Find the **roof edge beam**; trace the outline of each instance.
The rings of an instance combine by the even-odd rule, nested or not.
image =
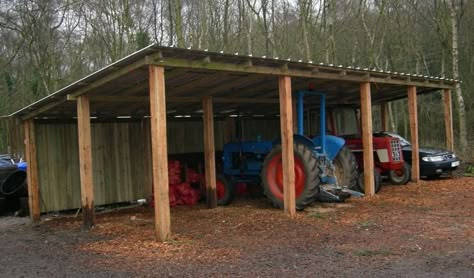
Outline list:
[[[217,97],[213,98],[213,103],[250,103],[271,104],[275,104],[279,103],[278,99],[274,98],[264,98],[224,97]],[[150,99],[146,96],[89,96],[90,102],[108,102],[112,103],[131,102],[141,102],[148,103]],[[202,97],[167,97],[166,100],[167,102],[178,103],[198,103],[202,102]],[[68,95],[67,100],[74,101],[76,100],[76,97]]]
[[[341,75],[340,71],[336,72],[324,72],[316,70],[317,66],[311,67],[308,69],[299,69],[290,67],[291,64],[287,64],[288,68],[284,67],[274,67],[253,65],[249,68],[247,63],[241,64],[237,64],[214,61],[209,62],[201,60],[193,60],[176,58],[168,57],[170,58],[163,57],[159,59],[149,57],[145,60],[149,63],[161,66],[189,68],[192,69],[200,69],[237,72],[271,75],[278,76],[284,74],[288,76],[337,80],[353,82],[363,82],[380,83],[398,85],[426,87],[451,89],[453,87],[442,83],[438,80],[425,79],[424,81],[412,81],[404,77],[393,76],[389,80],[385,77],[377,77],[368,72],[363,73],[362,77],[360,71],[350,71],[346,69],[346,75]]]

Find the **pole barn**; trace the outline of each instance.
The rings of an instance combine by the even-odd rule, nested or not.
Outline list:
[[[180,153],[202,151],[205,155],[207,204],[210,209],[216,207],[215,153],[229,133],[226,122],[215,120],[220,117],[228,119],[232,110],[244,111],[250,115],[272,115],[282,140],[284,195],[284,212],[290,216],[295,215],[295,174],[293,168],[293,133],[295,125],[293,93],[299,90],[307,90],[310,85],[327,95],[327,106],[348,105],[360,107],[364,150],[365,185],[366,197],[374,194],[372,131],[372,105],[381,105],[382,127],[387,125],[387,102],[408,97],[409,120],[413,149],[413,162],[418,163],[417,95],[443,91],[444,99],[447,148],[453,149],[451,90],[458,80],[350,67],[285,59],[246,56],[151,45],[128,56],[12,114],[11,117],[23,122],[26,160],[29,164],[28,171],[29,201],[32,221],[40,221],[40,212],[82,208],[83,226],[87,229],[94,225],[94,206],[142,198],[154,194],[156,239],[160,241],[169,240],[171,233],[167,157],[170,152]],[[419,180],[419,170],[415,165],[412,175],[413,182]],[[182,121],[177,118],[184,118],[191,121]]]

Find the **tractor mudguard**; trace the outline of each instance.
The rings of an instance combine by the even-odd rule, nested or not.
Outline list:
[[[339,152],[345,144],[345,140],[339,137],[328,135],[325,136],[326,143],[325,147],[325,151],[327,158],[331,161],[333,161]],[[321,136],[317,136],[312,139],[312,143],[316,146],[321,146]]]
[[[315,146],[312,140],[304,135],[295,134],[294,133],[293,138],[294,143],[299,143],[304,145],[311,149],[313,149]],[[279,137],[273,141],[273,145],[280,145],[281,143],[281,138]]]

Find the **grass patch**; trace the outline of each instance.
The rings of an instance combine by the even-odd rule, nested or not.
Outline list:
[[[414,206],[413,209],[417,211],[426,212],[432,211],[432,208],[424,206]]]
[[[354,256],[368,257],[380,255],[387,256],[392,255],[392,253],[390,251],[386,250],[375,250],[362,249],[353,251]]]
[[[367,220],[369,221],[363,221],[358,224],[358,227],[364,229],[372,228],[377,226],[377,224],[373,221]]]
[[[308,213],[307,217],[321,219],[326,219],[328,217],[327,213],[323,213],[316,211],[314,212],[312,212]]]

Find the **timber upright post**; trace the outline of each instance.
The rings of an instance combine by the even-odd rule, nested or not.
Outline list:
[[[447,149],[451,151],[454,151],[454,143],[453,130],[452,109],[452,101],[451,90],[447,89],[446,88],[443,92],[444,96],[443,95],[444,103],[444,109],[445,123],[446,141]]]
[[[284,212],[293,218],[296,214],[295,185],[294,157],[293,134],[294,127],[293,122],[291,80],[290,76],[279,76],[279,90],[280,112],[281,137],[282,149],[283,184],[284,190]]]
[[[167,148],[166,115],[166,106],[164,68],[161,66],[149,65],[149,83],[151,132],[153,183],[155,214],[155,231],[157,240],[163,242],[169,239],[171,235],[170,220],[169,195]]]
[[[371,98],[371,93],[370,82],[365,82],[360,84],[361,110],[362,133],[363,147],[364,178],[364,192],[366,196],[373,196],[375,193],[374,168],[373,151],[372,117]]]
[[[412,182],[418,182],[420,178],[419,155],[418,132],[417,104],[417,94],[416,96],[417,91],[415,86],[409,86],[408,89],[408,102],[409,120],[411,139],[412,153],[411,178]]]
[[[203,112],[204,144],[205,170],[206,188],[206,192],[207,208],[215,208],[217,205],[216,178],[215,163],[215,155],[214,132],[213,101],[211,96],[203,97]]]
[[[384,102],[380,104],[381,122],[381,131],[385,131],[384,132],[388,130],[388,103],[386,102]]]
[[[39,187],[38,181],[37,158],[36,147],[35,132],[34,119],[29,119],[24,122],[25,149],[25,157],[28,164],[27,171],[28,195],[29,204],[30,212],[30,217],[33,222],[38,222],[40,219]]]
[[[91,137],[90,114],[90,105],[88,96],[77,96],[77,112],[78,134],[79,156],[81,190],[81,192],[83,223],[83,228],[87,230],[93,226],[95,221],[94,208],[94,198],[92,164],[92,150]]]

